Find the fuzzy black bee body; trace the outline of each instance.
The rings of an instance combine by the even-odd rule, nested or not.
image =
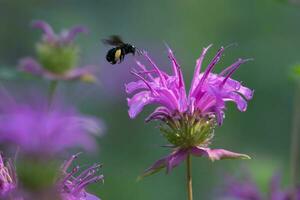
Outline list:
[[[112,64],[116,64],[117,62],[121,63],[124,60],[125,56],[126,55],[130,53],[134,55],[135,55],[136,49],[133,45],[126,43],[124,43],[120,37],[115,35],[113,36],[112,36],[108,39],[102,41],[105,43],[113,46],[117,46],[108,51],[106,56],[106,60],[110,63]]]

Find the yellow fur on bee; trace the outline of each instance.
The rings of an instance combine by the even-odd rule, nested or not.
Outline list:
[[[117,49],[119,50],[116,50],[115,54],[115,58],[114,56],[116,62],[118,59],[119,61],[121,54],[121,49]]]

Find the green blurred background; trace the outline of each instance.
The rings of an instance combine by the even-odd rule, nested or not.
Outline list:
[[[170,70],[164,42],[170,45],[183,69],[187,85],[189,85],[196,60],[204,46],[213,42],[214,46],[207,56],[212,57],[219,46],[238,42],[238,46],[227,49],[221,63],[215,71],[219,71],[239,57],[254,58],[254,61],[243,65],[233,77],[242,81],[249,87],[255,89],[254,99],[250,101],[247,112],[239,113],[233,104],[229,104],[224,125],[216,129],[216,135],[213,146],[248,154],[254,159],[247,161],[220,161],[212,163],[206,159],[193,159],[194,199],[211,199],[223,179],[223,173],[235,173],[243,165],[250,169],[261,186],[266,189],[268,180],[274,171],[282,170],[286,184],[289,180],[289,155],[293,105],[294,83],[290,78],[291,67],[300,61],[300,24],[300,6],[279,0],[212,0],[208,1],[192,0],[171,0],[159,1],[137,0],[91,0],[87,1],[77,0],[53,0],[49,1],[35,0],[18,1],[0,0],[0,61],[1,83],[15,92],[32,88],[36,85],[45,90],[48,84],[40,80],[15,77],[10,71],[15,68],[19,58],[34,54],[34,43],[40,39],[40,31],[29,28],[29,23],[34,19],[42,19],[48,21],[57,31],[78,24],[86,25],[90,30],[90,34],[77,39],[82,51],[82,63],[99,65],[101,86],[62,83],[58,90],[68,96],[69,103],[77,105],[82,112],[99,116],[107,125],[106,135],[99,139],[99,153],[91,155],[85,154],[83,162],[100,162],[104,164],[103,171],[106,178],[104,185],[97,184],[89,188],[105,200],[120,199],[140,200],[167,199],[178,200],[186,198],[184,165],[179,166],[169,176],[162,172],[136,183],[136,177],[147,167],[157,159],[169,153],[168,149],[160,148],[166,142],[155,127],[155,123],[145,124],[143,120],[152,108],[148,108],[135,120],[130,120],[127,114],[126,95],[124,91],[124,84],[130,77],[128,70],[135,65],[130,55],[122,65],[111,66],[105,62],[105,54],[109,47],[102,44],[100,40],[112,34],[119,34],[127,41],[142,49],[148,50],[156,62],[165,69]],[[206,59],[206,65],[210,59]]]

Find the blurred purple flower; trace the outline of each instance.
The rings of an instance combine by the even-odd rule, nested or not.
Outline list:
[[[36,45],[37,55],[37,60],[31,57],[27,57],[20,60],[19,67],[20,70],[37,76],[41,76],[44,78],[52,80],[80,80],[90,82],[96,81],[94,74],[96,67],[90,65],[82,67],[76,67],[79,55],[79,48],[74,44],[74,40],[76,36],[80,33],[87,33],[88,31],[85,27],[81,26],[76,26],[68,30],[64,30],[59,34],[55,34],[51,26],[47,23],[41,20],[37,20],[32,23],[32,27],[40,29],[43,31],[42,40]]]
[[[17,188],[17,177],[15,168],[13,163],[12,160],[8,159],[5,163],[2,156],[2,154],[0,154],[0,195],[1,199],[9,196],[9,194]]]
[[[272,200],[293,200],[292,195],[292,191],[287,189],[288,190],[283,190],[280,188],[280,184],[281,180],[279,174],[275,174],[270,181],[268,194],[266,198],[260,191],[258,187],[249,176],[245,177],[243,180],[239,180],[234,177],[229,176],[227,178],[222,190],[223,190],[222,194],[220,199],[224,199],[245,200],[261,200],[265,199]],[[300,187],[299,190],[295,200],[300,200]]]
[[[220,149],[210,150],[208,146],[213,137],[215,124],[221,125],[224,117],[225,102],[230,101],[234,102],[240,111],[246,111],[247,105],[247,100],[252,99],[253,91],[243,85],[239,82],[231,78],[232,74],[239,68],[239,66],[247,61],[246,59],[239,59],[231,65],[218,74],[211,73],[221,57],[225,49],[221,47],[204,72],[200,73],[201,65],[206,53],[211,46],[204,48],[196,64],[194,74],[189,92],[187,93],[181,69],[173,54],[172,50],[168,47],[168,54],[172,64],[173,74],[170,75],[159,69],[146,52],[142,53],[152,66],[152,69],[147,69],[144,65],[137,61],[139,69],[131,72],[140,80],[135,82],[131,82],[126,85],[126,91],[128,94],[135,93],[133,97],[127,99],[129,108],[129,116],[134,119],[142,110],[146,105],[153,104],[159,105],[154,112],[150,114],[146,121],[159,120],[165,122],[161,127],[163,134],[175,149],[172,154],[158,161],[146,171],[144,175],[148,175],[156,172],[166,167],[168,171],[179,164],[190,154],[197,156],[206,156],[212,160],[217,160],[227,158],[250,158],[247,155],[234,153],[226,150]]]
[[[73,162],[78,156],[78,153],[77,155],[73,155],[70,159],[66,161],[62,167],[62,177],[58,182],[58,187],[62,197],[62,200],[99,200],[101,199],[85,191],[85,188],[90,184],[105,180],[103,175],[96,175],[96,174],[102,166],[98,164],[95,164],[91,166],[79,173],[78,172],[80,168],[79,166],[74,167],[70,172],[67,172],[68,170],[71,166]],[[74,175],[79,174],[76,176]]]
[[[33,21],[32,26],[34,28],[41,29],[43,32],[42,38],[43,42],[50,43],[54,45],[58,45],[58,46],[62,45],[71,44],[75,38],[79,33],[88,33],[88,29],[82,26],[75,26],[68,30],[63,30],[60,34],[56,34],[50,25],[44,21],[40,20],[35,20],[37,21]]]
[[[0,142],[6,145],[11,144],[19,147],[21,153],[37,156],[44,158],[46,155],[51,156],[55,154],[60,153],[69,148],[81,147],[87,150],[92,150],[97,146],[92,135],[98,135],[102,132],[103,126],[102,122],[94,117],[82,115],[76,111],[73,107],[65,105],[61,102],[55,101],[49,107],[46,98],[40,97],[33,99],[26,99],[19,103],[14,99],[3,92],[2,91],[0,106]]]

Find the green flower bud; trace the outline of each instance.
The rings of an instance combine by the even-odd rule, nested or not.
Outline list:
[[[42,66],[43,67],[49,71],[58,74],[62,74],[75,67],[77,64],[79,56],[79,48],[75,45],[71,43],[72,44],[60,45],[55,45],[50,43],[42,42],[43,43],[38,43],[36,47],[37,55],[38,59]]]

